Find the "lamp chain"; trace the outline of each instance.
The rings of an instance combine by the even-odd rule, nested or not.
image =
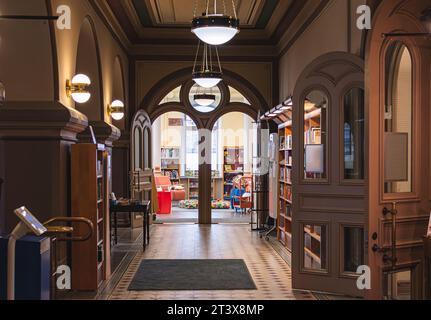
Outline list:
[[[232,3],[234,15],[235,19],[238,19],[237,14],[235,0],[232,0]]]
[[[200,0],[195,0],[195,2],[193,14],[193,18],[196,18],[198,6],[198,1]]]

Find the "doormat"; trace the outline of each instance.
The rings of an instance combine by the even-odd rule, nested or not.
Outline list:
[[[190,291],[213,290],[257,290],[256,286],[247,267],[246,263],[242,260],[143,260],[128,289],[130,291]]]

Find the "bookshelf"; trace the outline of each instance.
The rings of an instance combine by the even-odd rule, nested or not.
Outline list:
[[[180,168],[180,147],[162,147],[161,150],[161,169],[162,175],[170,177],[172,182],[178,182],[180,178],[181,173]]]
[[[292,249],[292,181],[293,157],[292,150],[293,152],[292,131],[292,122],[289,121],[279,126],[279,165],[278,202],[278,220],[277,218],[278,226],[277,225],[278,231],[277,233],[278,239],[290,252]]]
[[[325,245],[321,245],[326,242],[326,230],[324,226],[304,225],[304,266],[306,269],[321,270],[326,269],[326,258]]]
[[[77,144],[72,146],[71,157],[71,170],[72,216],[88,218],[93,223],[94,229],[92,237],[87,242],[74,242],[72,245],[72,286],[74,290],[83,291],[96,291],[102,282],[109,276],[110,270],[110,247],[109,216],[108,191],[108,175],[107,160],[108,154],[105,150],[104,145],[88,144]],[[77,225],[75,228],[77,234],[83,234],[87,232],[82,226]]]
[[[244,175],[244,149],[237,147],[225,147],[224,150],[223,181],[224,189],[223,193],[224,195],[224,200],[230,201],[230,196],[233,186],[233,180],[236,176],[240,175]]]

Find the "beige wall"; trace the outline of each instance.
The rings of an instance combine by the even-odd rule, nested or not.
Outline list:
[[[279,64],[280,90],[280,102],[286,99],[293,93],[296,82],[303,71],[313,60],[324,54],[337,51],[348,52],[359,55],[361,47],[362,33],[356,26],[357,17],[356,12],[358,6],[366,1],[365,0],[332,0],[300,37],[280,59]],[[351,4],[349,20],[349,1]],[[311,0],[315,2],[320,0]]]
[[[165,61],[138,61],[136,64],[136,105],[139,107],[146,94],[161,80],[165,77],[182,69],[193,66],[193,62]],[[242,63],[244,62],[226,62],[222,61],[222,67],[237,74],[251,82],[263,96],[270,105],[272,105],[272,64],[268,62]]]
[[[10,101],[52,101],[54,97],[54,75],[52,59],[52,51],[50,37],[50,32],[48,24],[38,21],[0,20],[0,80],[5,85],[6,93],[6,99]],[[44,0],[0,0],[0,13],[3,15],[47,15],[47,12]]]
[[[119,57],[123,67],[125,88],[128,93],[128,59],[126,54],[115,40],[110,32],[87,1],[79,0],[51,0],[54,13],[59,5],[66,5],[70,6],[72,13],[72,30],[60,30],[56,29],[56,35],[59,69],[60,95],[60,100],[65,106],[74,107],[73,101],[67,97],[64,89],[64,85],[67,79],[71,79],[75,73],[77,49],[81,27],[86,17],[89,17],[94,24],[97,39],[100,53],[100,61],[102,77],[103,99],[103,106],[105,109],[105,121],[110,122],[110,118],[106,112],[107,106],[113,99],[114,86],[122,79],[114,79],[115,61],[116,57]],[[127,96],[123,99],[127,107]],[[114,125],[120,125],[115,122]]]
[[[6,99],[12,101],[52,101],[55,97],[54,88],[55,78],[54,74],[55,64],[52,53],[52,45],[49,24],[41,21],[30,21],[0,20],[0,79],[6,87]],[[119,81],[124,81],[125,89],[128,93],[128,58],[91,6],[87,0],[51,0],[52,13],[56,15],[57,7],[61,5],[67,5],[71,8],[72,30],[60,30],[55,28],[56,47],[58,60],[59,96],[60,102],[69,107],[75,108],[73,101],[66,97],[65,88],[66,80],[72,78],[75,73],[77,50],[82,23],[87,16],[94,22],[97,40],[100,51],[100,59],[103,93],[102,102],[104,109],[113,99],[114,87],[119,85]],[[0,14],[19,15],[49,15],[45,0],[0,0]],[[115,60],[118,55],[124,74],[124,80],[114,77]],[[110,117],[105,114],[105,120],[109,121]],[[122,98],[127,105],[127,96]],[[83,104],[81,111],[86,109]],[[90,90],[97,90],[93,86]]]

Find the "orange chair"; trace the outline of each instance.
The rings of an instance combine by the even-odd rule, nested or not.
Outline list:
[[[164,192],[168,192],[167,191],[171,192],[172,200],[173,201],[179,201],[186,200],[186,193],[185,189],[179,190],[174,189],[174,187],[171,182],[170,178],[167,176],[156,176],[155,179],[156,186],[159,190],[161,188]]]

